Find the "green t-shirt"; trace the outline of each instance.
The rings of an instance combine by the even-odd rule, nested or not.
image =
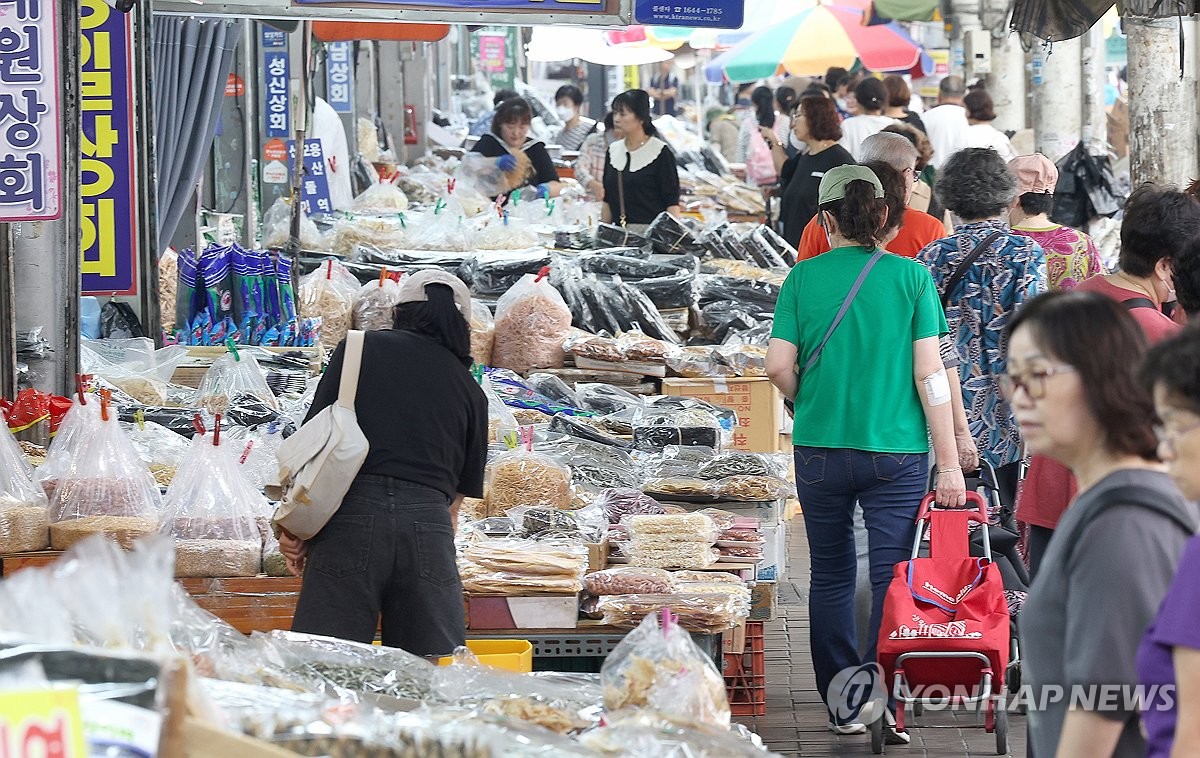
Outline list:
[[[916,261],[887,253],[878,261],[812,369],[801,380],[795,404],[793,444],[803,446],[858,449],[871,452],[924,453],[929,449],[925,416],[914,382],[913,341],[946,334],[949,330],[930,271]],[[842,247],[795,265],[784,284],[776,308],[772,336],[798,346],[798,366],[803,366],[822,338],[870,255],[862,246]]]

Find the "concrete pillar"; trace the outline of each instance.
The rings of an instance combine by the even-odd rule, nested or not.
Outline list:
[[[988,88],[993,98],[997,115],[993,126],[1002,131],[1019,131],[1027,127],[1027,89],[1026,54],[1021,44],[1019,35],[1008,31],[1006,26],[1003,36],[992,35],[992,72],[988,78]]]
[[[1101,24],[1095,24],[1082,38],[1082,57],[1081,61],[1083,98],[1083,139],[1089,152],[1096,155],[1104,154],[1107,150],[1107,113],[1105,105],[1106,84],[1105,79],[1105,41]]]
[[[1184,66],[1184,77],[1180,76],[1179,19],[1156,19],[1127,15],[1124,20],[1128,43],[1128,81],[1129,85],[1131,178],[1134,186],[1146,181],[1184,186],[1197,176],[1196,111],[1195,67]]]
[[[1033,120],[1037,150],[1056,162],[1073,149],[1083,136],[1083,97],[1081,59],[1082,43],[1078,38],[1054,43],[1051,47],[1040,45],[1035,47],[1033,55],[1042,57],[1041,76],[1034,79]]]

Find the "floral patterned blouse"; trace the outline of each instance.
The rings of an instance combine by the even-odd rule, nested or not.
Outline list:
[[[1047,227],[1013,227],[1013,231],[1033,239],[1043,248],[1046,259],[1048,287],[1052,290],[1070,290],[1087,279],[1105,273],[1097,247],[1088,235],[1070,227],[1053,224]]]
[[[1028,237],[1011,232],[1006,221],[990,220],[959,225],[952,236],[931,243],[918,254],[917,259],[929,268],[939,291],[943,290],[958,265],[974,248],[993,232],[1003,232],[973,264],[949,296],[946,314],[950,332],[943,344],[943,357],[957,358],[968,422],[981,454],[993,466],[998,467],[1021,460],[1021,441],[1019,428],[1009,405],[1001,399],[997,379],[1006,369],[1004,330],[1013,312],[1024,302],[1046,290],[1046,259],[1042,247]]]

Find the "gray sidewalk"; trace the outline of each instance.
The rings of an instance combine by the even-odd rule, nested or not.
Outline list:
[[[837,736],[828,731],[826,711],[818,696],[808,648],[808,554],[801,514],[788,522],[789,575],[779,586],[779,617],[765,626],[767,712],[764,717],[736,719],[757,731],[771,749],[788,756],[872,756],[869,735]],[[911,729],[912,741],[909,746],[888,746],[886,755],[906,757],[949,758],[953,756],[996,756],[995,737],[976,725],[976,713],[943,711],[939,713],[927,713],[917,722],[923,726]],[[1012,714],[1009,729],[1009,756],[1025,756],[1025,718]]]

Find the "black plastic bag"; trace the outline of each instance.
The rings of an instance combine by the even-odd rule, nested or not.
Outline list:
[[[147,336],[137,316],[130,305],[114,300],[110,300],[101,308],[101,337],[105,339],[121,339],[138,338]]]
[[[1059,176],[1054,195],[1054,207],[1051,214],[1051,221],[1078,229],[1086,228],[1087,223],[1096,216],[1110,216],[1122,208],[1124,199],[1116,189],[1116,182],[1107,157],[1090,155],[1081,141],[1075,148],[1058,162]]]
[[[629,286],[633,287],[648,296],[654,305],[660,309],[671,309],[690,308],[695,300],[695,273],[686,270],[675,275],[629,282]]]
[[[703,254],[704,249],[695,233],[686,223],[668,213],[664,212],[659,214],[649,226],[647,230],[647,235],[655,251],[660,254],[671,255],[686,253],[699,256]]]

